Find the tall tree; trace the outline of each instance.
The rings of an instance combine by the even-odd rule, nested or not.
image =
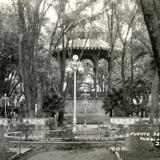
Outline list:
[[[116,1],[111,0],[109,1],[104,0],[103,3],[104,3],[106,18],[107,16],[107,25],[106,23],[108,35],[106,38],[106,40],[109,39],[110,51],[110,57],[108,59],[108,91],[111,92],[112,86],[112,73],[114,65],[115,54],[116,48],[116,43],[118,36],[118,31],[119,25],[117,21],[116,23],[116,10],[118,10],[118,2]]]
[[[152,47],[154,59],[156,65],[157,75],[159,76],[155,76],[154,82],[152,88],[158,88],[153,92],[152,96],[152,113],[151,117],[152,119],[157,117],[157,115],[156,111],[160,110],[159,109],[159,94],[160,82],[159,84],[160,78],[160,22],[160,1],[158,0],[140,0],[140,5],[142,9],[143,14],[146,26],[147,26],[148,31]],[[151,90],[153,91],[153,89]],[[154,103],[155,102],[157,103]]]
[[[21,72],[24,85],[24,91],[26,103],[26,111],[28,116],[34,116],[35,105],[36,99],[36,93],[37,87],[36,83],[35,66],[35,47],[37,40],[39,36],[39,29],[40,25],[39,20],[39,11],[42,0],[36,0],[36,1],[32,3],[29,1],[25,1],[19,0],[17,1],[18,9],[18,16],[20,32],[19,41],[19,53]]]
[[[17,85],[21,80],[19,79],[21,79],[20,75],[18,71],[18,38],[15,33],[16,31],[16,27],[14,23],[15,23],[15,18],[12,18],[13,17],[14,13],[12,8],[8,6],[1,6],[0,9],[0,52],[0,83],[2,84],[0,87],[0,94],[4,95],[5,92],[9,98],[14,92]],[[17,82],[13,82],[16,78]],[[11,20],[11,19],[12,19],[12,23]]]
[[[140,0],[140,2],[142,10],[144,17],[144,18],[148,31],[151,42],[153,53],[155,61],[157,68],[158,75],[160,78],[160,22],[159,24],[160,18],[160,1],[156,0]]]

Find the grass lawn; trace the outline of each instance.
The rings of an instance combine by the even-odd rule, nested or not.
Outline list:
[[[17,153],[13,152],[0,152],[0,160],[2,159],[3,160],[11,158],[11,157]]]
[[[40,153],[37,154],[32,156],[33,157],[28,157],[26,160],[57,160],[116,160],[116,158],[114,154],[110,153],[110,151],[105,149],[93,149],[89,150],[85,149],[83,150],[75,150],[77,151],[71,150],[58,150],[48,151]]]
[[[123,160],[160,160],[160,151],[143,152],[136,151],[138,152],[134,151],[122,151],[121,154],[121,158],[122,156]]]

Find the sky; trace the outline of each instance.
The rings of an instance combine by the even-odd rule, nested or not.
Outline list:
[[[12,0],[0,0],[0,3],[3,3],[8,4],[12,2]]]

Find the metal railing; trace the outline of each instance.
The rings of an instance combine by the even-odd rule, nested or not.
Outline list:
[[[4,138],[7,139],[9,139],[10,143],[16,143],[17,151],[20,155],[22,153],[22,149],[24,145],[34,143],[38,144],[63,143],[78,143],[76,144],[83,143],[101,143],[99,142],[106,143],[112,140],[112,143],[115,149],[115,151],[118,151],[121,159],[121,154],[122,146],[120,142],[120,140],[123,140],[123,137],[119,138],[115,137],[105,137],[105,130],[101,129],[102,130],[91,130],[93,131],[87,130],[83,130],[79,131],[76,135],[70,135],[75,137],[67,137],[68,136],[66,132],[66,130],[44,130],[34,131],[31,133],[26,137],[25,133],[23,132],[18,131],[16,132],[9,132],[4,134]],[[74,142],[73,139],[70,138],[74,138]]]
[[[69,132],[66,130],[45,130],[47,129],[41,130],[27,131],[23,131],[9,132],[5,133],[4,136],[6,139],[13,140],[21,140],[44,141],[65,141],[65,137],[66,139],[69,137],[74,138],[75,136],[75,140],[113,140],[118,138],[119,139],[124,140],[125,138],[125,136],[122,137],[118,136],[113,136],[109,137],[107,134],[106,130],[102,128],[98,128],[100,129],[90,129],[92,130],[86,129],[82,129],[78,130],[76,134],[72,133],[71,129]],[[71,137],[72,136],[74,137]]]

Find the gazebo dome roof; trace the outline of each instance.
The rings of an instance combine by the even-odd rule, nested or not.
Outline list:
[[[68,58],[72,56],[74,54],[76,54],[81,57],[80,58],[81,60],[84,59],[89,59],[93,61],[95,61],[95,59],[99,59],[97,60],[103,59],[101,58],[107,59],[109,58],[111,53],[110,51],[111,49],[109,43],[106,42],[100,39],[73,39],[75,40],[70,40],[66,49],[66,58]],[[58,50],[60,55],[62,56],[63,52],[62,45],[61,45],[57,48]],[[122,49],[118,46],[120,45],[115,45],[115,49],[116,51],[120,51]],[[58,57],[58,52],[55,51],[53,55],[54,57]]]
[[[109,44],[106,42],[102,40],[98,39],[78,39],[74,40],[70,40],[69,43],[69,48],[78,49],[84,49],[82,48],[87,49],[92,49],[90,50],[95,49],[101,49],[106,50],[110,49]]]
[[[74,39],[76,40],[71,40],[70,39],[68,48],[77,49],[88,49],[95,50],[93,49],[98,50],[98,49],[105,50],[110,50],[110,46],[109,43],[100,39]],[[115,45],[115,50],[119,51],[122,50],[122,45],[118,42],[116,42]]]

